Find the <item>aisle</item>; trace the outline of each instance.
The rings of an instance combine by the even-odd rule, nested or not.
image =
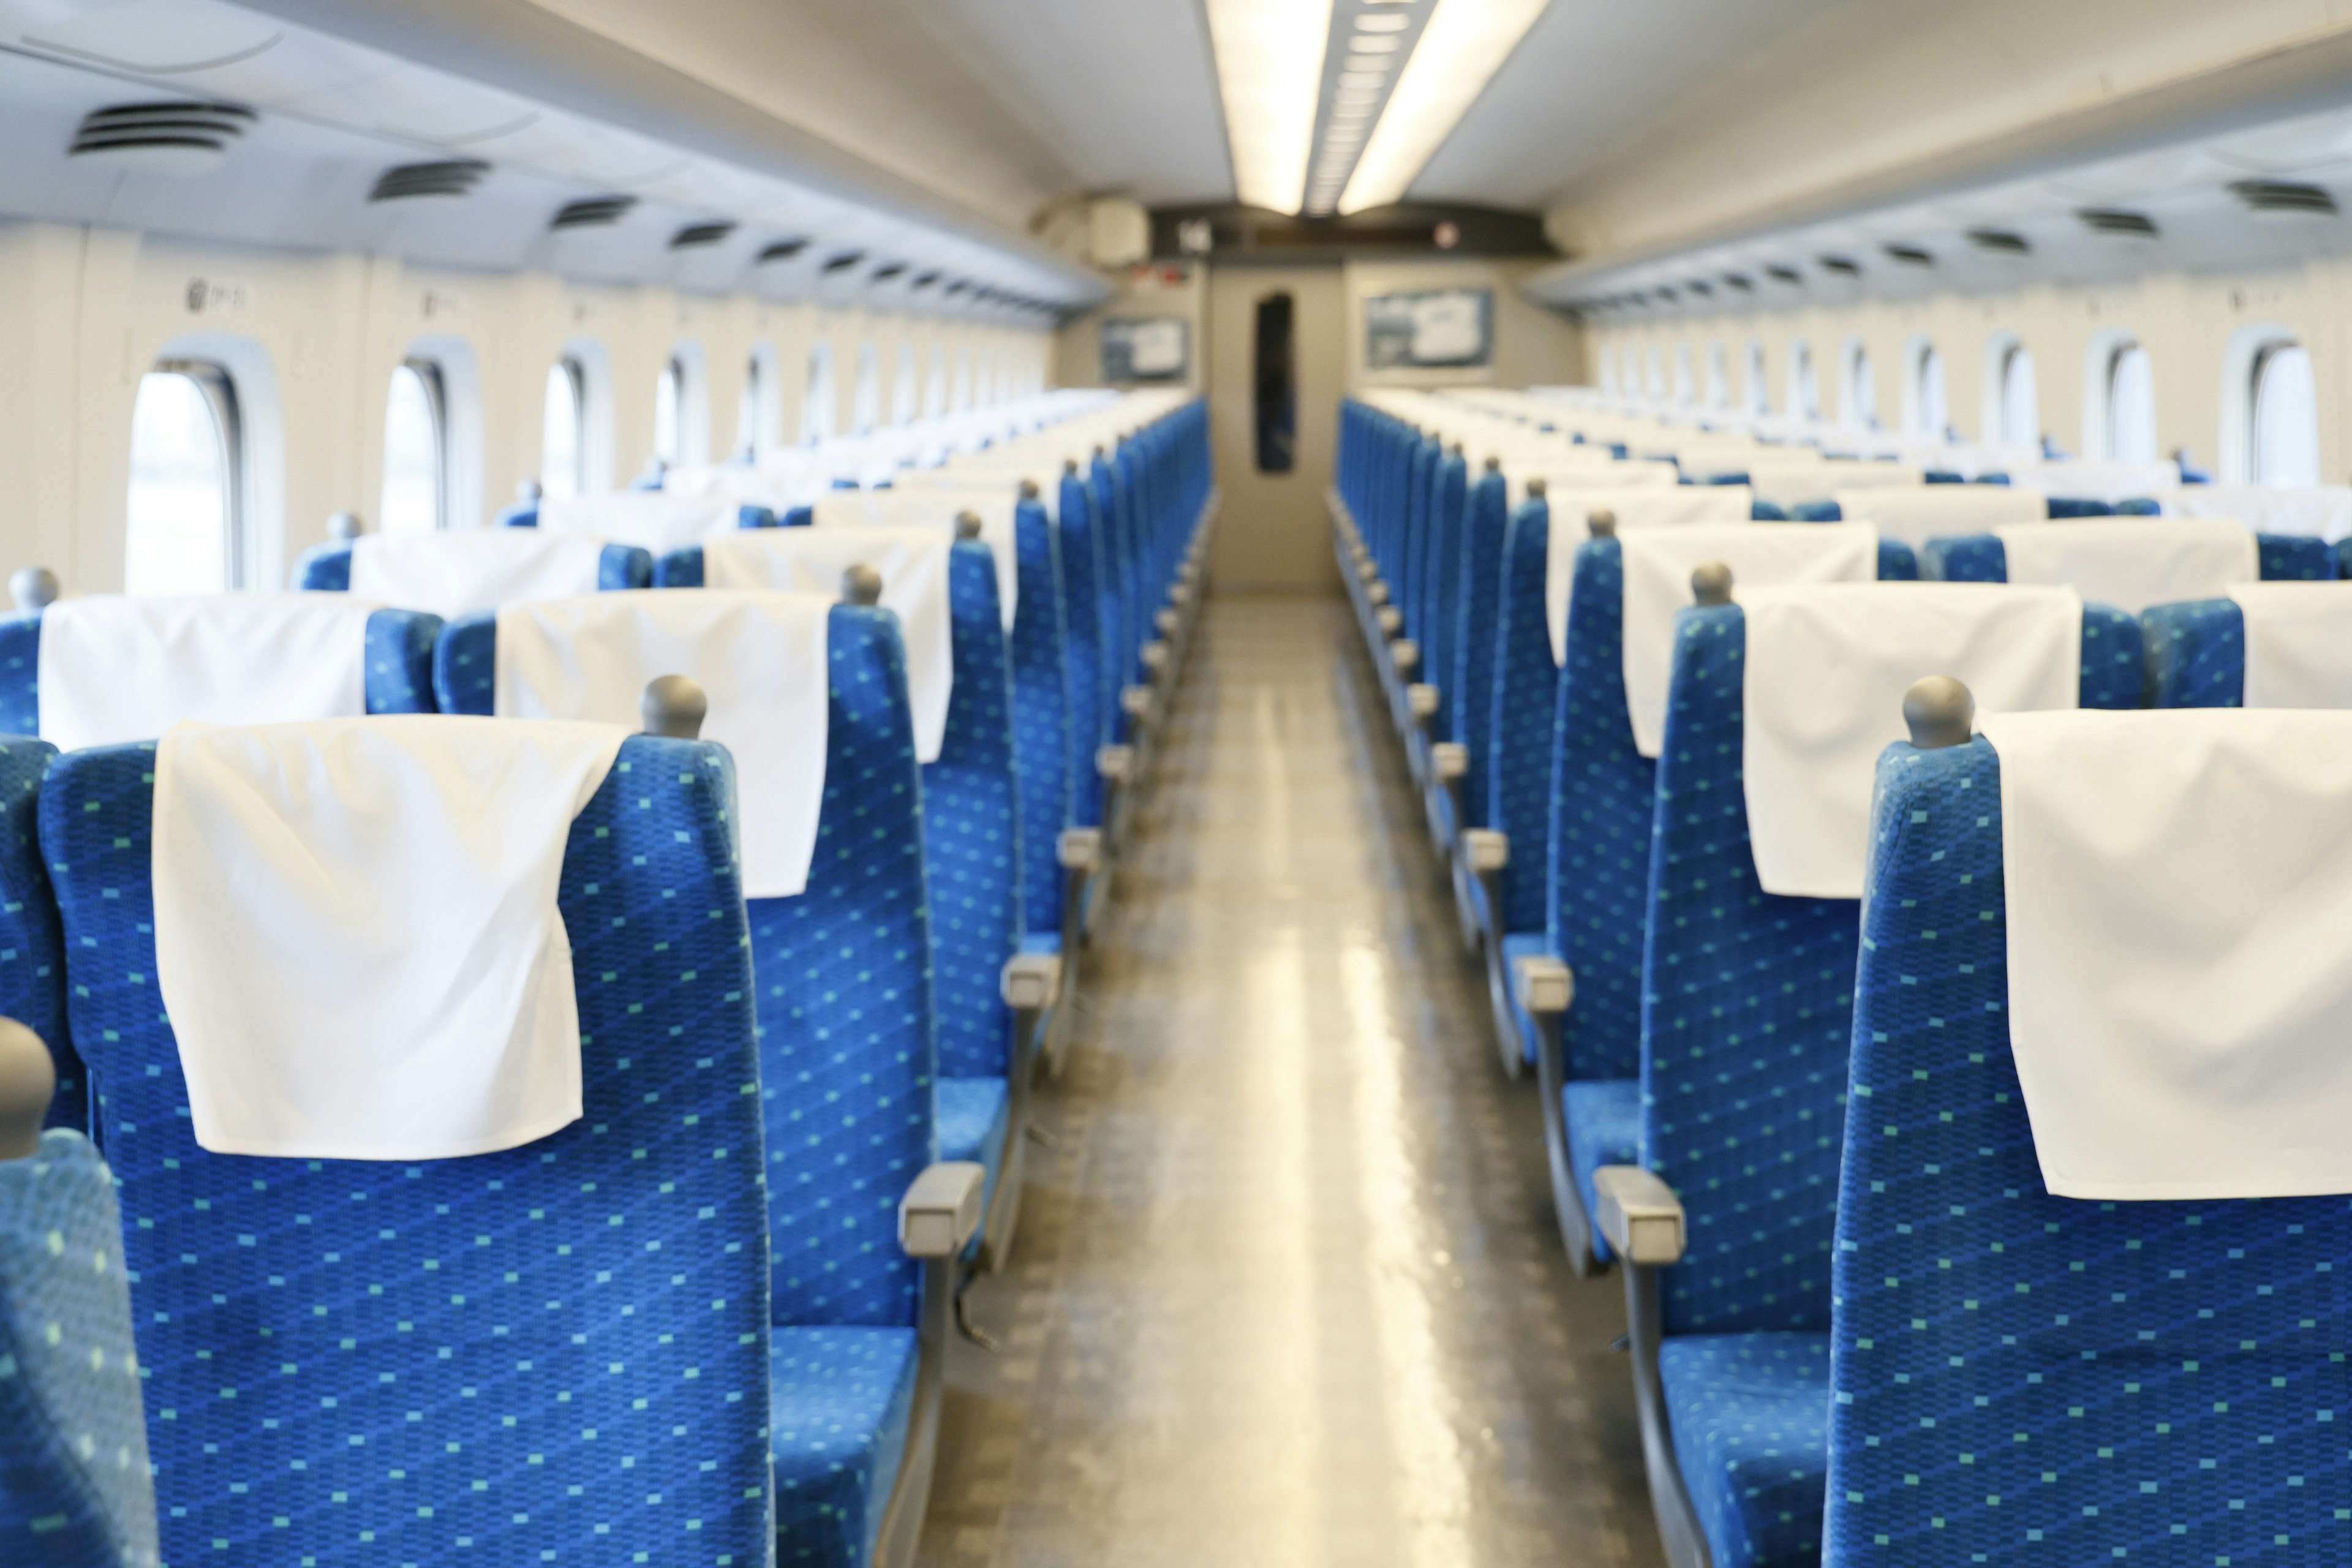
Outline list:
[[[1013,1267],[974,1290],[975,1318],[1003,1342],[996,1355],[958,1345],[923,1563],[934,1568],[1283,1568],[1655,1563],[1625,1360],[1605,1349],[1622,1323],[1616,1280],[1575,1281],[1552,1230],[1532,1088],[1501,1080],[1486,1031],[1483,982],[1460,947],[1408,787],[1339,600],[1223,598],[1213,601],[1112,916],[1089,963],[1086,1016],[1066,1073],[1039,1104],[1056,1147],[1034,1149]]]

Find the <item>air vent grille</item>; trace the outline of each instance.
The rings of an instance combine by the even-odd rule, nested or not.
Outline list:
[[[562,207],[551,221],[550,229],[560,231],[570,229],[613,226],[638,205],[638,198],[625,194],[574,200]]]
[[[935,285],[940,281],[940,274],[936,270],[929,270],[919,274],[910,281],[909,289],[915,290],[923,290]]]
[[[1765,270],[1768,276],[1776,281],[1793,286],[1801,284],[1802,280],[1801,273],[1788,266],[1769,266]]]
[[[489,172],[489,165],[481,160],[448,160],[394,166],[380,174],[367,199],[374,203],[425,197],[463,196],[471,193]]]
[[[1753,280],[1748,275],[1735,272],[1725,275],[1723,281],[1730,288],[1742,293],[1752,292],[1754,286]]]
[[[1838,255],[1824,255],[1818,258],[1819,264],[1826,270],[1846,277],[1854,277],[1859,275],[1862,269],[1860,263],[1853,258]]]
[[[757,259],[761,264],[785,261],[794,258],[806,249],[810,242],[804,237],[782,240],[770,244],[760,251]]]
[[[1929,252],[1917,247],[1889,243],[1882,247],[1884,253],[1891,259],[1902,265],[1925,268],[1934,266],[1934,258]]]
[[[2158,237],[2160,232],[2155,222],[2144,214],[2128,210],[2107,208],[2085,208],[2078,211],[2076,216],[2087,227],[2098,234],[2128,238],[2149,239]]]
[[[1686,284],[1687,289],[1692,292],[1703,298],[1712,298],[1715,290],[1713,285],[1707,281],[1693,279]]]
[[[2252,214],[2269,216],[2330,217],[2337,216],[2339,209],[2334,195],[2324,188],[2307,184],[2261,180],[2250,180],[2231,184],[2229,188]]]
[[[1989,228],[1975,228],[1968,231],[1967,237],[1971,243],[1979,248],[1992,253],[2011,256],[2023,256],[2031,253],[2031,243],[2022,236],[2011,231]]]
[[[823,263],[822,271],[828,276],[835,275],[856,266],[864,259],[864,252],[852,250],[839,253],[830,257]]]
[[[905,264],[898,262],[890,262],[877,268],[871,274],[871,280],[877,282],[887,281],[900,276],[907,270]]]
[[[675,251],[711,247],[723,242],[738,226],[734,222],[722,220],[688,225],[677,230],[669,242],[669,248]]]
[[[115,163],[159,173],[202,173],[216,165],[256,121],[255,111],[242,106],[214,102],[146,102],[111,106],[90,112],[81,121],[69,149],[70,156],[100,158]]]

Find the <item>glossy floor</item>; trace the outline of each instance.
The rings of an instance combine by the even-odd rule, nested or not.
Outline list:
[[[1465,955],[1370,672],[1338,600],[1218,598],[1210,605],[1108,922],[1088,959],[1081,1031],[1064,1077],[1039,1102],[1055,1146],[1032,1150],[1026,1209],[1012,1267],[975,1289],[975,1317],[1003,1342],[997,1354],[957,1346],[923,1562],[934,1568],[1274,1568],[1657,1563],[1624,1361],[1606,1349],[1623,1323],[1616,1279],[1574,1280],[1552,1228],[1532,1085],[1503,1081],[1489,1041],[1480,973]]]

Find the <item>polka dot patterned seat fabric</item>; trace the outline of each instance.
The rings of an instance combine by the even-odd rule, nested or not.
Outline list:
[[[1061,883],[1055,847],[1059,833],[1068,824],[1072,738],[1065,663],[1066,610],[1060,552],[1055,531],[1040,501],[1024,499],[1014,509],[1019,593],[1010,646],[1015,753],[1019,784],[1020,893],[1024,930],[1041,933],[1059,931]]]
[[[1503,908],[1496,912],[1502,931],[1539,931],[1547,929],[1545,873],[1547,868],[1559,670],[1553,661],[1546,610],[1546,574],[1550,527],[1548,503],[1534,501],[1521,507],[1510,524],[1498,595],[1496,662],[1489,746],[1487,822],[1510,838],[1510,860],[1502,872]]]
[[[37,811],[40,785],[58,752],[52,745],[32,739],[0,738],[0,1016],[11,1017],[31,1028],[48,1046],[58,1079],[46,1125],[88,1131],[89,1098],[87,1072],[71,1041],[66,1006],[66,980],[63,942],[55,903],[37,843]]]
[[[571,830],[558,893],[579,989],[585,1114],[552,1136],[500,1153],[426,1163],[262,1159],[210,1154],[194,1143],[175,1041],[156,994],[150,864],[152,745],[99,748],[58,759],[42,788],[41,839],[63,917],[73,1023],[97,1087],[99,1139],[118,1180],[164,1560],[344,1566],[503,1563],[758,1564],[769,1551],[768,1298],[751,971],[733,853],[731,769],[719,746],[635,736]]]
[[[2156,708],[2236,708],[2243,705],[2246,635],[2243,611],[2229,598],[2153,605],[2142,613],[2149,705]]]
[[[1467,820],[1456,826],[1487,826],[1496,618],[1504,546],[1508,529],[1507,484],[1500,473],[1482,474],[1470,491],[1461,542],[1461,604],[1448,679],[1441,681],[1441,697],[1452,713],[1450,735],[1465,747],[1468,765],[1460,794]]]
[[[1099,826],[1101,819],[1101,783],[1095,767],[1095,749],[1108,741],[1105,686],[1103,619],[1098,608],[1103,577],[1099,529],[1094,521],[1091,488],[1079,473],[1066,473],[1060,480],[1055,524],[1068,614],[1065,628],[1069,722],[1070,819],[1075,826]],[[1031,597],[1024,579],[1023,601]]]
[[[1118,505],[1110,459],[1099,456],[1093,461],[1087,479],[1090,515],[1097,535],[1097,604],[1100,658],[1098,669],[1106,744],[1122,742],[1128,739],[1129,720],[1119,705],[1119,696],[1134,661],[1135,644],[1130,635],[1128,555],[1124,513]]]
[[[2034,1568],[2096,1563],[2310,1564],[2352,1562],[2352,1198],[2124,1203],[2055,1199],[2044,1189],[2005,1026],[2007,945],[1999,757],[1982,739],[1946,751],[1892,750],[1880,763],[1873,873],[1859,975],[1843,1182],[1836,1230],[1826,1547],[1831,1562],[1934,1568],[1988,1563]]]
[[[0,1561],[15,1568],[155,1568],[159,1562],[155,1508],[119,1216],[110,1173],[91,1144],[77,1132],[52,1129],[31,1157],[0,1162]]]

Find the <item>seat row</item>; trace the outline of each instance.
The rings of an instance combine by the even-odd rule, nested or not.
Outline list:
[[[1179,668],[1211,496],[1198,410],[1179,407],[1129,433],[1092,475],[1066,471],[1056,517],[1024,474],[1000,473],[1019,559],[1009,605],[982,521],[942,485],[936,524],[726,531],[665,564],[767,575],[699,592],[649,592],[650,551],[548,532],[348,541],[305,560],[306,595],[188,601],[65,600],[0,624],[9,802],[0,1009],[28,1026],[7,1042],[58,1081],[39,1147],[0,1150],[0,1321],[17,1377],[0,1379],[0,1558],[123,1563],[222,1552],[257,1561],[794,1561],[908,1562],[928,1498],[945,1337],[972,1270],[1001,1260],[1017,1218],[1030,1069],[1067,1013],[1063,922],[1102,889],[1024,845],[1100,837],[1079,815],[1085,739],[1132,745]],[[567,970],[504,991],[488,982],[535,888]],[[1087,569],[1171,614],[1150,658]],[[514,1025],[467,1052],[486,1016],[562,993],[575,1027]],[[539,882],[484,883],[509,845],[552,846]],[[1145,700],[1081,704],[1115,672]],[[573,597],[517,595],[572,571]],[[577,777],[545,769],[587,746]],[[1003,450],[1022,469],[1059,455]]]
[[[2352,585],[2273,581],[2273,552],[2244,528],[2123,521],[1998,531],[1987,544],[1929,535],[1916,551],[1867,523],[1648,525],[1534,474],[1514,509],[1501,460],[1472,488],[1431,437],[1361,405],[1345,411],[1334,542],[1491,982],[1505,1066],[1537,1066],[1555,1207],[1572,1264],[1592,1273],[1624,1258],[1634,1376],[1660,1531],[1675,1563],[2319,1560],[2345,1548],[2352,1454],[2324,1437],[2340,1405],[2352,1300],[2324,1283],[2352,1235],[2343,1200],[2352,1172],[2283,1189],[2224,1182],[2090,1204],[2061,1180],[2042,1130],[2103,1084],[2035,1100],[2009,1051],[2020,872],[2013,833],[2004,883],[2005,728],[1974,740],[1949,687],[1910,690],[1922,675],[1960,676],[1991,712],[2073,709],[2057,779],[2095,804],[2073,826],[2091,846],[2040,857],[2079,871],[2072,922],[2033,928],[2043,947],[2147,907],[2145,853],[2263,816],[2262,768],[2298,748],[2243,721],[2352,742],[2327,708],[2352,705]],[[2263,935],[2206,848],[2180,886],[2237,913],[2200,952],[2174,952],[2199,1017],[2260,1021],[2199,1044],[2255,1059],[2278,1048],[2241,950]],[[2165,826],[2101,842],[2098,804],[2169,778],[2147,750],[2238,759],[2237,794],[2202,774],[2147,808]],[[2042,967],[2034,985],[2094,1012],[2147,978],[2130,970],[2085,1001],[2073,969]],[[1430,679],[1415,632],[1452,640],[1456,700]],[[2270,714],[2130,714],[2151,698],[2160,706],[2267,705]],[[2309,994],[2328,964],[2294,947],[2289,994]],[[1451,588],[1432,588],[1430,560],[1459,550]],[[2152,1016],[2126,1010],[2124,1056]],[[2200,1245],[2207,1222],[2231,1227],[2221,1252]],[[2346,833],[2338,821],[2305,842],[2318,854]],[[1465,628],[1492,624],[1491,652]]]

